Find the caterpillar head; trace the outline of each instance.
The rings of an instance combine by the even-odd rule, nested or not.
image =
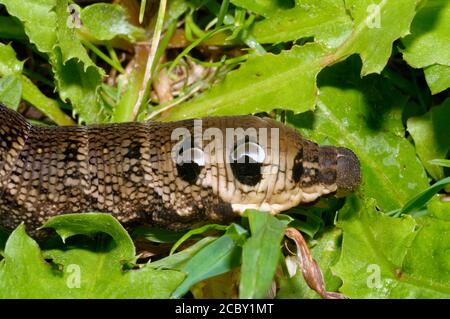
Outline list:
[[[195,185],[203,190],[208,189],[208,193],[218,197],[221,203],[230,204],[234,212],[241,213],[247,209],[255,209],[277,213],[298,205],[312,202],[325,195],[344,196],[357,188],[360,182],[360,164],[355,154],[350,150],[345,148],[329,146],[320,147],[315,143],[304,138],[296,131],[276,121],[270,119],[247,116],[248,117],[228,117],[203,119],[202,135],[203,139],[201,143],[196,143],[191,137],[187,140],[192,147],[183,148],[183,152],[177,149],[178,162],[177,167],[178,174],[188,185]],[[215,142],[213,148],[209,148],[211,140],[207,132],[216,128],[214,136]],[[201,200],[209,200],[207,196]]]

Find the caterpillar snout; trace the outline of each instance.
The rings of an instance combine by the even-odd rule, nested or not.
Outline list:
[[[343,197],[356,190],[361,181],[360,163],[356,155],[349,149],[341,147],[327,146],[323,146],[319,148],[319,180],[322,185],[329,185],[336,184],[336,190],[335,195],[338,197]]]
[[[341,197],[347,195],[352,192],[356,190],[359,185],[361,181],[361,177],[360,164],[358,159],[356,155],[351,150],[346,148],[341,147],[337,149],[337,174],[336,179],[337,189],[336,196]]]

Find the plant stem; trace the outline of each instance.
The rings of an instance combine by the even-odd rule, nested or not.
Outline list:
[[[90,49],[93,52],[100,58],[110,65],[114,68],[121,73],[124,73],[124,70],[122,66],[118,63],[110,58],[94,45],[88,41],[82,40],[83,45],[84,45]]]
[[[210,38],[216,34],[232,28],[232,26],[227,26],[220,28],[209,32],[202,37],[198,39],[193,42],[180,53],[173,61],[168,71],[170,73],[183,57],[187,55],[191,50],[202,42]]]
[[[220,27],[223,24],[224,18],[228,10],[229,4],[229,0],[224,0],[221,5],[219,13],[217,20],[217,23],[215,27],[216,29]]]
[[[163,27],[164,21],[165,12],[167,4],[167,0],[161,0],[158,13],[155,30],[153,36],[150,52],[148,56],[146,68],[143,81],[138,96],[138,98],[134,106],[129,120],[132,121],[135,119],[144,100],[146,99],[150,85],[152,76],[152,69],[154,69],[155,57],[160,40]]]
[[[142,24],[145,12],[146,6],[146,0],[142,0],[140,5],[139,16],[139,23]]]

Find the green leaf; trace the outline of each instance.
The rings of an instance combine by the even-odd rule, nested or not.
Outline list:
[[[360,79],[358,73],[359,67],[351,65],[352,59],[323,71],[319,79],[320,97],[316,112],[288,118],[289,122],[296,127],[307,137],[321,144],[336,145],[347,147],[354,151],[361,162],[362,180],[362,192],[368,196],[375,198],[379,206],[384,210],[390,211],[402,207],[409,199],[428,187],[428,181],[424,170],[420,162],[416,157],[414,148],[404,137],[404,130],[401,117],[403,108],[406,104],[406,98],[397,91],[389,81],[374,75]]]
[[[323,273],[325,283],[325,287],[327,291],[337,292],[342,283],[342,281],[331,272],[331,267],[334,266],[339,259],[341,250],[342,230],[338,228],[333,228],[327,230],[316,239],[309,242],[312,247],[310,248],[311,254],[314,259],[318,264]],[[277,294],[277,298],[284,299],[316,299],[321,298],[317,293],[308,287],[303,277],[300,269],[298,269],[293,277],[289,278],[288,274],[280,279],[280,289]]]
[[[56,1],[50,0],[28,1],[24,4],[10,0],[0,0],[7,8],[9,13],[19,19],[25,25],[25,32],[31,41],[40,51],[48,54],[52,65],[59,94],[62,100],[70,100],[74,108],[74,112],[79,115],[81,121],[98,123],[103,121],[100,100],[97,91],[101,83],[103,71],[91,61],[76,34],[73,24],[69,23],[71,17],[67,10],[67,0]],[[53,119],[63,116],[57,114]]]
[[[308,235],[312,239],[323,226],[324,222],[321,217],[321,211],[313,207],[305,208],[297,207],[289,210],[287,213],[292,214],[293,218],[295,215],[303,216],[304,221],[297,218],[292,220],[292,221],[288,226],[293,227],[299,230],[304,234]]]
[[[0,38],[5,39],[11,39],[24,40],[26,39],[26,35],[24,31],[24,28],[22,24],[17,18],[9,16],[0,16]]]
[[[184,277],[182,273],[171,270],[157,270],[147,266],[143,266],[136,270],[123,270],[124,262],[132,262],[136,258],[134,254],[134,246],[128,234],[118,222],[111,216],[107,214],[76,214],[55,217],[47,223],[45,227],[52,227],[65,238],[80,234],[89,235],[99,232],[104,232],[111,236],[109,240],[104,239],[91,247],[86,243],[82,246],[66,246],[62,249],[47,250],[42,252],[36,242],[27,235],[23,225],[19,226],[11,235],[6,244],[4,259],[0,263],[0,298],[167,298]]]
[[[9,43],[7,46],[0,42],[0,76],[12,75],[17,74],[21,74],[23,67],[24,62],[19,61],[16,57],[16,53]]]
[[[239,292],[240,298],[248,299],[249,298],[264,298],[270,288],[280,256],[280,243],[284,235],[285,226],[275,217],[267,213],[251,210],[249,210],[248,215],[252,235],[243,246],[242,257],[241,278]]]
[[[21,99],[22,89],[22,85],[20,79],[17,75],[8,75],[0,79],[0,101],[7,106],[12,109],[17,110]]]
[[[244,8],[253,12],[267,17],[276,15],[282,12],[283,9],[288,9],[295,4],[293,0],[291,1],[282,0],[284,1],[262,0],[231,0],[230,2],[239,7]]]
[[[166,257],[148,264],[149,267],[157,268],[181,270],[186,264],[193,256],[212,242],[218,238],[214,237],[206,237],[203,238],[193,245],[175,254]]]
[[[329,47],[337,47],[349,36],[352,30],[352,21],[345,9],[343,1],[337,0],[327,0],[323,1],[307,0],[301,2],[294,8],[273,14],[270,18],[259,21],[254,24],[251,30],[251,34],[259,43],[274,43],[291,41],[307,37],[314,37],[315,41],[323,43]]]
[[[57,13],[57,27],[56,31],[57,39],[56,47],[60,49],[61,59],[63,64],[73,59],[82,64],[85,71],[86,70],[91,67],[95,69],[99,72],[100,69],[92,62],[85,49],[82,45],[76,34],[76,28],[77,27],[67,22],[72,18],[67,11],[67,0],[59,0],[55,8],[55,12]]]
[[[5,245],[9,236],[9,233],[5,230],[1,228],[0,229],[0,262],[2,259],[3,254],[5,246]]]
[[[411,22],[416,12],[416,6],[420,0],[345,0],[346,8],[353,19],[354,25],[352,33],[338,49],[334,56],[339,60],[347,57],[355,53],[359,54],[363,62],[363,66],[361,70],[361,75],[366,75],[372,73],[380,73],[385,66],[392,52],[392,44],[395,40],[408,34]]]
[[[133,42],[144,37],[145,31],[141,28],[136,27],[129,22],[127,13],[123,7],[115,4],[100,3],[96,3],[85,7],[81,10],[80,17],[83,25],[96,40],[111,40],[116,37],[124,37]]]
[[[225,234],[210,244],[200,251],[181,268],[182,272],[187,273],[187,277],[177,289],[173,293],[172,298],[180,298],[195,284],[208,278],[222,274],[231,270],[239,265],[241,258],[241,249],[233,238],[226,234]]]
[[[375,209],[375,203],[372,199],[362,203],[353,196],[340,212],[338,226],[343,229],[343,240],[341,257],[336,266],[332,268],[333,272],[343,280],[342,292],[351,298],[450,298],[450,288],[447,284],[450,280],[450,262],[448,252],[450,248],[450,222],[429,218],[424,218],[419,229],[414,219],[407,215],[402,218],[388,217]]]
[[[35,44],[39,51],[47,53],[51,53],[56,40],[56,14],[52,11],[57,2],[56,0],[45,0],[25,1],[25,2],[14,0],[0,0],[0,4],[5,5],[9,14],[18,18],[23,24],[25,28],[25,32],[29,38],[30,42]]]
[[[22,89],[21,91],[23,99],[33,105],[45,114],[56,123],[60,125],[73,125],[74,123],[72,119],[60,110],[58,102],[45,96],[33,82],[25,76],[20,74],[23,68],[23,63],[17,59],[14,51],[11,46],[0,43],[0,76],[14,75],[19,77]]]
[[[295,219],[290,216],[285,214],[280,213],[276,215],[276,217],[281,224],[285,227],[286,227],[292,223]]]
[[[408,130],[413,138],[414,140],[417,153],[425,167],[432,177],[436,179],[440,179],[444,177],[443,168],[429,163],[430,160],[438,158],[445,158],[450,150],[450,134],[448,134],[450,119],[450,99],[447,99],[444,103],[439,106],[432,108],[429,112],[422,116],[418,117],[410,118],[407,123]]]
[[[66,114],[60,109],[60,105],[57,101],[50,98],[43,94],[35,84],[29,79],[25,76],[21,74],[22,94],[22,98],[26,101],[33,105],[38,109],[49,117],[54,122],[59,125],[75,125],[75,123],[70,116]]]
[[[450,204],[449,202],[445,202],[440,200],[439,196],[435,196],[429,201],[427,206],[429,215],[442,220],[450,221]]]
[[[448,48],[450,41],[450,2],[446,0],[428,0],[425,5],[417,14],[411,26],[411,35],[410,35],[401,40],[405,47],[403,53],[403,57],[413,68],[421,68],[436,64],[450,66],[450,51]]]
[[[121,225],[110,214],[94,213],[84,213],[80,214],[71,214],[69,218],[65,215],[59,215],[52,218],[45,224],[41,228],[50,228],[54,229],[64,242],[69,238],[78,234],[89,236],[92,236],[100,232],[107,234],[113,238],[115,242],[121,249],[118,257],[126,260],[134,257],[135,253],[134,246],[129,235]]]
[[[176,251],[179,246],[191,237],[197,235],[204,233],[207,231],[212,230],[226,230],[228,226],[224,225],[214,224],[208,224],[198,228],[192,229],[187,232],[182,236],[177,241],[173,246],[170,253],[172,254]]]
[[[411,28],[411,34],[401,40],[405,47],[403,51],[403,57],[408,64],[415,68],[424,68],[425,77],[432,94],[436,94],[441,92],[450,87],[450,50],[448,50],[448,44],[450,41],[450,35],[448,31],[450,28],[450,3],[445,0],[428,0],[417,14],[413,21]]]
[[[164,26],[165,28],[176,20],[184,13],[190,8],[195,9],[199,7],[203,0],[194,0],[196,1],[188,0],[172,0],[167,3]]]
[[[74,113],[79,115],[79,120],[88,123],[100,123],[104,121],[104,116],[100,99],[98,93],[102,80],[103,70],[99,68],[92,62],[77,36],[76,30],[67,22],[71,15],[67,12],[67,0],[62,0],[57,2],[55,10],[57,13],[57,43],[54,48],[51,61],[55,75],[58,90],[62,100],[70,100],[74,109]]]
[[[225,234],[226,235],[230,237],[235,241],[237,245],[242,247],[246,241],[248,236],[248,230],[245,228],[237,224],[233,223],[232,224],[228,226],[226,231]]]
[[[138,227],[133,230],[133,237],[142,237],[149,241],[159,243],[172,243],[177,241],[184,234],[181,232],[177,232],[159,228],[151,228],[143,226],[142,227]]]
[[[426,203],[428,203],[431,198],[446,186],[450,184],[450,176],[435,183],[424,191],[420,193],[408,201],[400,211],[400,213],[409,213],[422,208]]]
[[[323,67],[323,60],[326,55],[326,50],[318,44],[309,44],[299,47],[295,47],[278,55],[270,54],[250,57],[238,70],[230,72],[225,80],[197,98],[185,103],[178,105],[164,115],[163,120],[176,120],[188,118],[217,115],[239,115],[260,112],[267,112],[277,108],[292,110],[296,113],[314,109],[317,97],[317,88],[315,82],[316,76]]]
[[[104,116],[100,98],[97,93],[101,83],[99,73],[93,68],[88,68],[85,72],[83,64],[76,61],[76,59],[72,59],[64,63],[59,49],[55,49],[54,55],[52,60],[52,64],[55,75],[55,79],[57,83],[57,87],[62,100],[70,100],[74,113],[79,115],[79,122],[94,123],[100,123],[104,122]]]
[[[444,65],[435,64],[427,67],[424,70],[425,77],[432,94],[436,94],[441,92],[445,90],[450,87],[450,66]]]
[[[434,159],[427,162],[431,163],[429,164],[441,166],[444,167],[450,167],[450,160],[440,159]]]

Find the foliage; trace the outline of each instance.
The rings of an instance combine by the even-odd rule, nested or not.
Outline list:
[[[46,250],[43,257],[37,243],[26,234],[23,225],[16,229],[8,239],[4,252],[4,259],[0,266],[0,298],[141,298],[168,298],[172,290],[180,284],[184,277],[182,273],[170,270],[156,270],[148,266],[141,266],[137,269],[124,269],[126,263],[134,263],[135,258],[135,251],[133,243],[127,232],[123,228],[113,217],[103,214],[84,214],[82,215],[70,215],[53,219],[44,227],[50,227],[55,229],[65,241],[76,235],[83,235],[90,236],[98,232],[105,232],[111,238],[97,238],[97,242],[89,247],[78,245],[69,248],[65,247]]]
[[[449,249],[450,241],[446,240],[450,226],[449,222],[426,216],[416,221],[407,215],[401,218],[388,217],[375,210],[373,200],[362,202],[353,197],[339,214],[339,220],[338,224],[343,230],[344,235],[340,260],[334,267],[335,274],[343,280],[342,292],[351,297],[366,298],[448,298],[450,291],[448,286],[449,274],[445,269],[448,265],[448,255],[444,252]]]
[[[449,298],[450,205],[448,199],[450,140],[450,100],[447,95],[450,84],[450,2],[445,0],[291,0],[233,0],[229,1],[169,0],[166,10],[156,10],[138,0],[99,3],[61,0],[0,0],[0,102],[20,111],[34,107],[41,116],[32,116],[30,120],[51,125],[66,125],[154,119],[165,121],[205,116],[259,114],[283,121],[317,143],[348,147],[356,153],[361,162],[363,181],[361,188],[347,199],[322,201],[319,206],[296,208],[276,217],[260,212],[248,211],[239,225],[207,225],[186,233],[176,233],[158,229],[138,228],[131,236],[113,217],[102,214],[68,215],[53,218],[46,224],[60,235],[39,244],[27,235],[22,225],[9,235],[0,230],[0,296],[35,298],[181,298],[191,291],[195,297],[225,297],[264,298],[275,280],[279,288],[277,298],[318,298],[317,294],[308,288],[299,272],[289,274],[290,261],[282,247],[284,231],[288,225],[302,230],[324,275],[326,288],[354,298]],[[135,245],[143,243],[150,255],[136,253]],[[159,47],[150,47],[159,34]]]
[[[444,178],[444,172],[442,168],[431,163],[428,162],[434,159],[445,158],[450,149],[450,135],[446,134],[448,131],[448,125],[450,122],[450,99],[447,99],[443,104],[435,107],[425,114],[418,117],[413,117],[408,120],[408,129],[415,142],[417,153],[432,177],[436,179]]]

